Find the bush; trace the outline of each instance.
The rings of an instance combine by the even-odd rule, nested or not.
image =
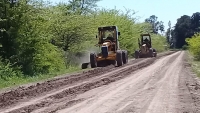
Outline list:
[[[187,44],[186,46],[185,44],[182,48],[183,50],[187,50],[188,48]]]
[[[20,68],[13,68],[12,64],[8,61],[4,61],[4,62],[1,61],[0,63],[0,79],[7,80],[11,77],[14,76],[18,76],[18,77],[23,75],[21,71],[20,72]],[[0,60],[3,60],[2,59],[1,57]]]
[[[169,49],[169,45],[166,40],[166,38],[158,34],[159,35],[153,34],[152,35],[152,47],[156,49],[158,51],[156,52],[161,52],[165,51]]]
[[[200,60],[200,33],[198,33],[196,34],[190,38],[187,38],[186,41],[188,44],[189,51],[192,53],[197,60]]]

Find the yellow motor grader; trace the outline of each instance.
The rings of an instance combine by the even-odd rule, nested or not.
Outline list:
[[[118,37],[120,36],[120,32],[118,32],[118,27],[116,26],[106,26],[104,27],[99,27],[98,30],[98,35],[96,35],[96,38],[98,38],[98,44],[95,46],[99,46],[100,52],[98,53],[90,53],[90,62],[88,63],[83,63],[82,65],[82,69],[83,69],[87,68],[90,63],[91,68],[99,67],[103,67],[109,65],[113,65],[122,66],[122,65],[127,63],[128,61],[128,54],[126,50],[121,50],[119,44]]]
[[[153,48],[152,47],[151,38],[150,34],[143,34],[139,35],[141,36],[141,42],[139,38],[138,39],[139,50],[136,50],[135,53],[135,57],[136,59],[139,58],[155,57],[157,56],[157,53],[155,49]]]

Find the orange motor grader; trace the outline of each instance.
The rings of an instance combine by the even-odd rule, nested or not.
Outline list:
[[[151,37],[150,34],[142,34],[140,35],[141,37],[141,41],[138,37],[138,40],[139,50],[135,51],[135,58],[138,59],[136,58],[141,58],[156,57],[157,55],[157,53],[155,49],[153,48],[152,47]]]
[[[128,61],[128,54],[126,50],[121,50],[119,44],[118,37],[120,36],[120,32],[118,32],[118,27],[116,26],[107,26],[103,27],[99,27],[98,30],[98,35],[96,35],[96,38],[98,38],[98,44],[95,46],[98,46],[100,50],[100,52],[98,53],[90,53],[90,62],[88,63],[83,63],[82,65],[82,69],[85,69],[90,63],[91,68],[99,67],[103,67],[111,64],[113,65],[122,66],[122,65],[127,63]]]

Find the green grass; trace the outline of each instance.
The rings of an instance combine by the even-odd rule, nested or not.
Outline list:
[[[200,76],[200,61],[192,60],[191,65],[192,63],[192,70],[196,73],[199,78]]]
[[[189,56],[189,63],[190,63],[192,67],[192,71],[196,73],[199,78],[200,76],[200,61],[199,60],[195,60],[195,59],[191,54],[191,52],[190,54],[187,50],[187,52]]]
[[[199,78],[200,76],[200,61],[193,61],[192,66],[192,67],[194,71],[197,75]]]
[[[18,86],[24,84],[35,82],[36,82],[44,80],[51,79],[51,78],[65,74],[69,74],[74,72],[78,72],[83,71],[79,68],[81,67],[70,67],[70,68],[60,72],[51,73],[46,75],[41,75],[30,77],[31,76],[27,77],[21,76],[20,77],[14,76],[7,78],[7,80],[1,79],[0,77],[0,89],[11,87]]]

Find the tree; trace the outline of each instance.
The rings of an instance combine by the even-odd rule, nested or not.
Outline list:
[[[196,33],[200,32],[200,13],[198,12],[194,13],[193,12],[192,16],[185,15],[181,16],[178,20],[177,18],[177,22],[173,31],[172,37],[174,41],[175,39],[176,43],[176,45],[175,43],[176,48],[182,48],[183,45],[187,45],[187,41],[186,43],[185,40],[186,38],[190,38]],[[172,30],[171,31],[172,33]]]
[[[54,37],[53,39],[54,41],[54,45],[58,46],[58,47],[63,49],[65,51],[72,51],[72,48],[78,45],[89,37],[87,31],[88,28],[86,28],[89,23],[89,20],[88,22],[86,21],[82,22],[83,19],[87,20],[89,19],[82,17],[84,16],[76,15],[69,16],[55,15],[58,17],[54,17],[54,19],[51,23],[50,30]],[[74,21],[75,18],[78,21]]]
[[[169,44],[170,42],[170,28],[168,28],[165,35],[166,35],[166,39]]]
[[[200,27],[199,29],[200,25],[200,13],[198,12],[194,13],[193,14],[191,17],[191,27],[194,31],[195,32],[200,32]]]
[[[96,3],[102,0],[69,0],[69,4],[67,5],[69,13],[70,12],[71,13],[82,14],[86,14],[92,11],[93,8],[97,7]]]
[[[0,56],[4,58],[4,59],[8,59],[15,54],[15,39],[17,34],[16,33],[19,26],[18,22],[18,18],[20,13],[17,15],[16,16],[16,11],[14,6],[14,2],[13,1],[11,2],[7,0],[2,0],[4,1],[0,2]]]
[[[170,44],[171,42],[171,21],[169,21],[168,24],[168,28],[166,32],[166,38],[168,43]]]
[[[159,24],[159,29],[161,32],[162,34],[165,30],[164,29],[164,22],[160,21]]]
[[[23,14],[19,20],[18,24],[20,24],[17,34],[16,43],[17,43],[16,48],[16,59],[17,65],[21,67],[22,72],[27,75],[34,75],[48,73],[56,71],[59,71],[65,68],[64,59],[62,52],[59,48],[50,43],[50,41],[53,36],[50,32],[49,27],[50,22],[52,13],[49,9],[42,6],[42,2],[34,1],[28,3],[24,2],[21,0],[18,9],[19,12],[23,12]]]
[[[194,33],[192,29],[191,28],[191,21],[190,16],[186,15],[181,16],[178,20],[177,18],[177,22],[175,26],[174,31],[175,35],[174,33],[174,37],[176,41],[175,47],[176,46],[178,48],[182,48],[182,46],[186,44],[185,40],[187,37],[191,37]]]
[[[168,26],[171,30],[171,21],[168,22]]]
[[[175,43],[176,45],[176,37],[175,39],[176,35],[175,37],[176,34],[174,30],[174,26],[171,30],[171,34],[170,32],[171,38],[171,42],[170,46],[171,48],[175,48],[176,47]]]
[[[152,26],[153,32],[157,34],[158,34],[159,31],[161,31],[161,33],[164,32],[164,26],[162,21],[158,21],[158,19],[157,21],[158,17],[154,15],[150,16],[149,18],[145,19],[145,22],[150,23]]]

